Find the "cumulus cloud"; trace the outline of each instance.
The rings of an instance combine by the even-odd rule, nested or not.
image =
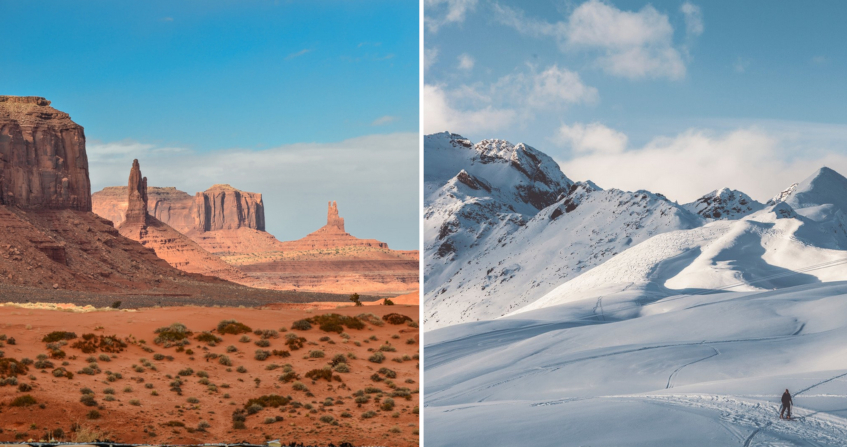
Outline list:
[[[470,133],[500,129],[513,124],[519,119],[530,119],[536,112],[548,110],[560,110],[568,105],[595,103],[599,96],[596,88],[584,85],[578,73],[552,65],[539,73],[530,65],[527,71],[515,73],[502,77],[490,85],[463,85],[450,89],[437,85],[425,85],[424,90],[425,117],[425,133],[433,133],[453,129],[459,129],[463,132]]]
[[[424,67],[426,71],[438,60],[439,50],[436,46],[431,48],[425,48],[424,53]]]
[[[687,36],[700,36],[704,31],[704,26],[701,11],[699,7],[689,2],[685,2],[680,8],[684,16],[686,27],[686,32]]]
[[[626,143],[618,132],[601,125],[575,126],[566,127],[564,134],[577,147],[573,158],[560,162],[563,171],[571,178],[593,181],[602,187],[629,190],[643,189],[664,194],[671,199],[684,203],[693,201],[712,190],[728,187],[740,190],[760,201],[765,201],[794,182],[800,181],[822,166],[827,166],[847,175],[847,154],[843,151],[822,150],[816,142],[800,135],[811,135],[822,132],[842,142],[847,141],[847,128],[821,129],[808,126],[781,126],[791,131],[772,131],[756,126],[719,133],[706,130],[690,129],[675,136],[655,138],[642,147],[622,150]],[[796,157],[798,146],[809,149],[802,158]]]
[[[459,62],[458,67],[461,70],[469,71],[473,69],[475,62],[474,58],[469,55],[465,53],[458,57]]]
[[[516,111],[509,109],[498,109],[489,104],[481,107],[461,109],[454,105],[450,94],[441,87],[436,85],[424,85],[424,132],[429,134],[453,129],[464,132],[479,132],[495,130],[512,124],[517,116]]]
[[[449,24],[459,24],[464,22],[467,14],[475,9],[478,0],[425,0],[424,5],[426,26],[429,31],[435,33],[443,26]]]
[[[262,193],[266,211],[267,230],[283,241],[303,237],[326,223],[326,203],[330,200],[338,201],[341,214],[346,220],[348,232],[358,237],[384,240],[393,248],[416,249],[418,244],[418,133],[398,133],[361,137],[334,143],[309,143],[293,144],[264,150],[232,149],[213,151],[199,151],[186,148],[160,146],[129,140],[110,142],[89,141],[87,148],[93,193],[107,186],[126,185],[133,158],[138,158],[151,186],[173,186],[192,195],[218,183],[227,183],[241,190]]]
[[[591,123],[586,125],[581,123],[576,123],[570,126],[564,124],[558,129],[554,140],[561,145],[570,147],[577,153],[592,153],[615,154],[623,152],[627,147],[628,137],[623,133],[607,127],[599,123]]]
[[[682,79],[686,73],[686,67],[681,51],[674,45],[673,38],[674,30],[667,15],[661,13],[648,4],[636,12],[620,10],[614,6],[598,0],[590,0],[575,8],[566,20],[553,23],[526,17],[522,11],[498,4],[494,8],[496,20],[525,34],[537,37],[550,37],[556,39],[563,50],[568,51],[583,50],[596,53],[595,64],[611,75],[633,79],[665,77],[671,79]],[[690,36],[699,35],[703,29],[699,8],[689,3],[682,10],[686,20],[687,31]]]

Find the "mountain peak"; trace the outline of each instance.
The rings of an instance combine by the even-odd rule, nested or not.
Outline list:
[[[695,201],[684,205],[683,208],[708,220],[731,220],[738,219],[761,209],[765,206],[756,201],[746,194],[740,191],[724,187],[720,189],[709,192]]]
[[[793,185],[769,201],[769,205],[784,201],[796,209],[824,205],[833,205],[847,213],[847,178],[829,167],[822,167],[801,182]]]

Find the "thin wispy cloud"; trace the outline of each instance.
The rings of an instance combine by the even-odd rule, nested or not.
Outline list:
[[[457,67],[461,70],[468,71],[472,70],[475,64],[475,61],[473,57],[466,53],[459,56],[458,59],[459,62]]]
[[[397,121],[399,118],[395,116],[391,116],[388,115],[377,118],[370,124],[373,126],[380,126],[388,124]]]
[[[735,63],[733,64],[733,68],[736,73],[742,74],[746,72],[750,64],[750,61],[739,56],[736,59]]]
[[[290,60],[307,54],[313,51],[312,49],[304,49],[297,52],[289,54],[285,59]]]
[[[171,17],[164,17],[160,19],[160,21],[165,22],[172,22],[175,20]]]
[[[425,23],[428,31],[434,33],[438,32],[441,27],[450,24],[460,24],[464,22],[467,15],[475,9],[477,4],[477,0],[425,0],[424,4],[425,18]]]

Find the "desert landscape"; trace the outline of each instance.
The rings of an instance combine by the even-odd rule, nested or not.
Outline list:
[[[298,241],[282,242],[265,232],[262,196],[219,184],[193,197],[172,188],[149,188],[138,159],[129,167],[127,187],[115,187],[91,196],[84,130],[43,97],[0,97],[0,302],[0,349],[0,441],[44,441],[151,443],[265,442],[274,439],[311,445],[418,445],[418,331],[417,252],[392,251],[383,242],[355,238],[346,232],[335,202],[329,204],[327,225]]]
[[[0,359],[0,439],[4,441],[51,440],[89,442],[95,439],[134,443],[170,443],[245,442],[260,444],[272,439],[309,445],[418,445],[418,307],[409,305],[379,306],[339,306],[279,305],[257,309],[189,306],[131,310],[85,309],[63,306],[48,310],[22,305],[0,306],[0,336],[3,355]]]

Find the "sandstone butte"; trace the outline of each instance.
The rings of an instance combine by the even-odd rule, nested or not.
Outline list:
[[[418,252],[391,250],[386,243],[373,239],[360,239],[346,232],[344,218],[340,217],[337,202],[329,202],[326,225],[298,240],[281,242],[265,231],[265,213],[261,194],[242,191],[227,185],[218,184],[193,196],[172,187],[148,187],[148,213],[193,240],[202,248],[244,272],[249,278],[245,280],[230,276],[225,277],[240,283],[262,288],[348,294],[353,293],[391,295],[407,293],[419,289]],[[126,187],[108,187],[92,195],[93,211],[103,217],[119,223],[127,219],[127,211],[131,198]],[[156,249],[158,254],[179,268],[184,266],[173,263],[173,259]],[[197,272],[212,274],[211,270]]]
[[[0,286],[79,290],[93,292],[153,291],[164,294],[183,294],[193,287],[224,283],[220,279],[198,275],[187,275],[156,256],[154,251],[120,235],[111,222],[92,213],[89,172],[83,128],[72,121],[68,115],[51,107],[49,101],[40,97],[0,96]]]
[[[142,177],[138,160],[133,161],[130,172],[127,191],[127,206],[124,219],[117,227],[121,235],[138,242],[144,246],[153,249],[157,256],[163,259],[176,268],[187,272],[213,276],[246,285],[255,282],[241,272],[205,250],[187,236],[179,232],[148,213],[147,177]]]

